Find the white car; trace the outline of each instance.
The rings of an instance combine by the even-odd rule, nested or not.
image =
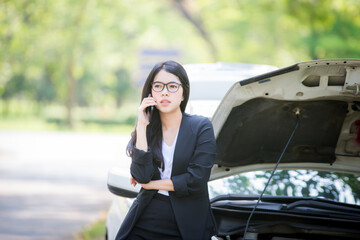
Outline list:
[[[304,62],[237,82],[226,93],[211,119],[214,127],[218,153],[212,171],[209,184],[211,203],[218,229],[217,239],[331,239],[359,239],[360,233],[360,89],[360,59],[335,59]],[[127,199],[136,197],[139,188],[133,188],[129,182],[129,172],[114,169],[109,172],[108,185],[110,191],[117,195],[109,211],[106,227],[108,239],[114,239],[131,201]]]
[[[230,63],[219,62],[215,63],[191,64],[183,65],[188,75],[190,83],[190,94],[188,103],[185,111],[191,114],[195,114],[210,117],[212,117],[216,109],[227,92],[233,84],[242,80],[279,69],[277,67],[269,65],[239,63]]]

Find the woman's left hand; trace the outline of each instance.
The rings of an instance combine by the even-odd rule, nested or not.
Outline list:
[[[134,188],[136,186],[138,182],[132,177],[130,177],[130,184],[133,185]]]

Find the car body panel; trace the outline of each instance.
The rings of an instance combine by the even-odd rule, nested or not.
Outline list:
[[[107,183],[109,191],[116,195],[123,197],[130,198],[135,198],[137,194],[140,190],[140,185],[136,185],[135,187],[130,184],[130,179],[131,175],[130,172],[120,168],[112,168],[109,172],[108,174],[108,178]]]
[[[300,63],[284,69],[280,69],[273,72],[242,81],[233,85],[220,104],[212,119],[217,140],[218,154],[212,173],[211,179],[215,179],[241,172],[271,169],[280,155],[280,151],[284,146],[294,127],[297,119],[297,111],[300,122],[299,128],[282,161],[280,169],[292,169],[296,168],[326,170],[334,170],[359,173],[360,169],[359,155],[360,151],[359,137],[354,125],[360,118],[359,104],[360,98],[358,91],[360,80],[360,60],[322,60]]]

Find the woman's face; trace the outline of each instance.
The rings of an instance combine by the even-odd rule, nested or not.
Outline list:
[[[180,110],[180,105],[183,100],[183,90],[182,86],[176,85],[181,83],[178,77],[162,69],[155,77],[153,83],[152,92],[152,96],[157,103],[156,108],[162,113],[170,113],[175,111]],[[163,84],[167,84],[167,88],[166,86],[159,92]],[[154,84],[159,90],[154,91]],[[174,92],[177,86],[178,86],[177,92]],[[167,83],[176,83],[174,84],[169,84]],[[168,87],[170,90],[169,92]]]

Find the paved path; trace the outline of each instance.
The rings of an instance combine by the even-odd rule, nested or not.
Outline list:
[[[73,234],[80,231],[86,226],[100,218],[105,216],[106,212],[110,205],[113,196],[107,189],[106,183],[108,170],[113,167],[129,168],[129,161],[125,154],[125,148],[130,136],[110,134],[35,132],[22,132],[0,131],[0,240],[16,240],[31,239],[42,240],[73,239]]]

